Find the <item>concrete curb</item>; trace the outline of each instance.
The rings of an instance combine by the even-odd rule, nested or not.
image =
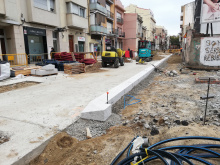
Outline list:
[[[137,85],[143,80],[149,76],[154,70],[154,66],[150,66],[136,75],[127,80],[115,87],[110,90],[109,89],[109,94],[108,99],[109,97],[108,105],[107,102],[107,95],[106,93],[91,101],[82,112],[81,114],[81,118],[86,119],[101,121],[105,121],[111,116],[112,112],[112,105],[116,103],[119,99],[129,92]],[[169,56],[155,63],[154,65],[157,67],[164,63],[171,55],[169,55]]]

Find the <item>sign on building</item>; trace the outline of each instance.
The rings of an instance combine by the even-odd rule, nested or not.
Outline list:
[[[85,37],[78,37],[78,41],[85,42]]]
[[[220,38],[218,37],[204,37],[206,38],[201,38],[200,56],[200,61],[203,65],[210,66],[220,66]]]
[[[216,3],[211,0],[202,0],[201,9],[201,23],[207,23],[220,22],[220,6],[219,8],[220,3]]]

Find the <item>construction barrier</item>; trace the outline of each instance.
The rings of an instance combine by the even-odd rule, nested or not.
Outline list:
[[[39,63],[44,61],[42,60],[48,59],[48,54],[47,53],[44,53],[40,54],[29,54],[28,56],[28,60],[29,64],[34,64]]]
[[[0,59],[3,61],[7,61],[9,62],[11,67],[20,66],[26,66],[28,65],[28,61],[27,54],[23,53],[25,54],[0,54]]]
[[[169,49],[168,52],[171,53],[180,53],[180,49]]]

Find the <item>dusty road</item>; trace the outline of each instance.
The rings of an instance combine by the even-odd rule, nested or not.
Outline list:
[[[180,62],[181,60],[179,56],[173,56],[168,62],[168,66],[162,70],[167,71],[175,70],[179,73],[177,77],[173,77],[167,76],[163,73],[158,73],[146,88],[143,89],[139,88],[134,96],[138,99],[142,99],[140,103],[121,109],[119,114],[115,114],[119,119],[118,124],[108,129],[104,135],[87,140],[79,141],[74,137],[85,137],[85,127],[90,127],[91,131],[95,129],[94,125],[100,125],[100,127],[106,124],[95,122],[94,120],[94,124],[86,125],[87,121],[83,121],[85,125],[80,129],[84,128],[84,130],[80,131],[73,126],[67,129],[68,134],[64,132],[57,135],[49,144],[41,155],[30,163],[32,165],[39,165],[43,164],[52,165],[56,164],[59,165],[109,165],[119,152],[123,150],[136,135],[149,137],[151,144],[168,138],[184,136],[206,136],[219,137],[220,127],[218,126],[220,119],[219,105],[220,93],[220,89],[219,85],[211,85],[211,92],[217,97],[211,101],[208,107],[209,111],[207,117],[208,121],[206,126],[202,126],[201,116],[204,110],[204,101],[200,101],[200,95],[206,94],[207,84],[195,84],[195,77],[202,76],[216,76],[216,72],[196,71],[197,75],[193,75],[191,71],[187,70],[189,74],[180,74],[179,70],[181,67]],[[152,136],[152,130],[159,130],[159,134]],[[193,140],[192,142],[187,141],[187,144],[193,144]],[[215,161],[214,164],[220,164],[220,162]],[[111,122],[112,118],[105,122]]]

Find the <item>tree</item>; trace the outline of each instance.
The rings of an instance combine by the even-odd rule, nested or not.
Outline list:
[[[180,43],[179,40],[179,36],[171,36],[170,39],[171,45],[178,45],[179,47]]]

